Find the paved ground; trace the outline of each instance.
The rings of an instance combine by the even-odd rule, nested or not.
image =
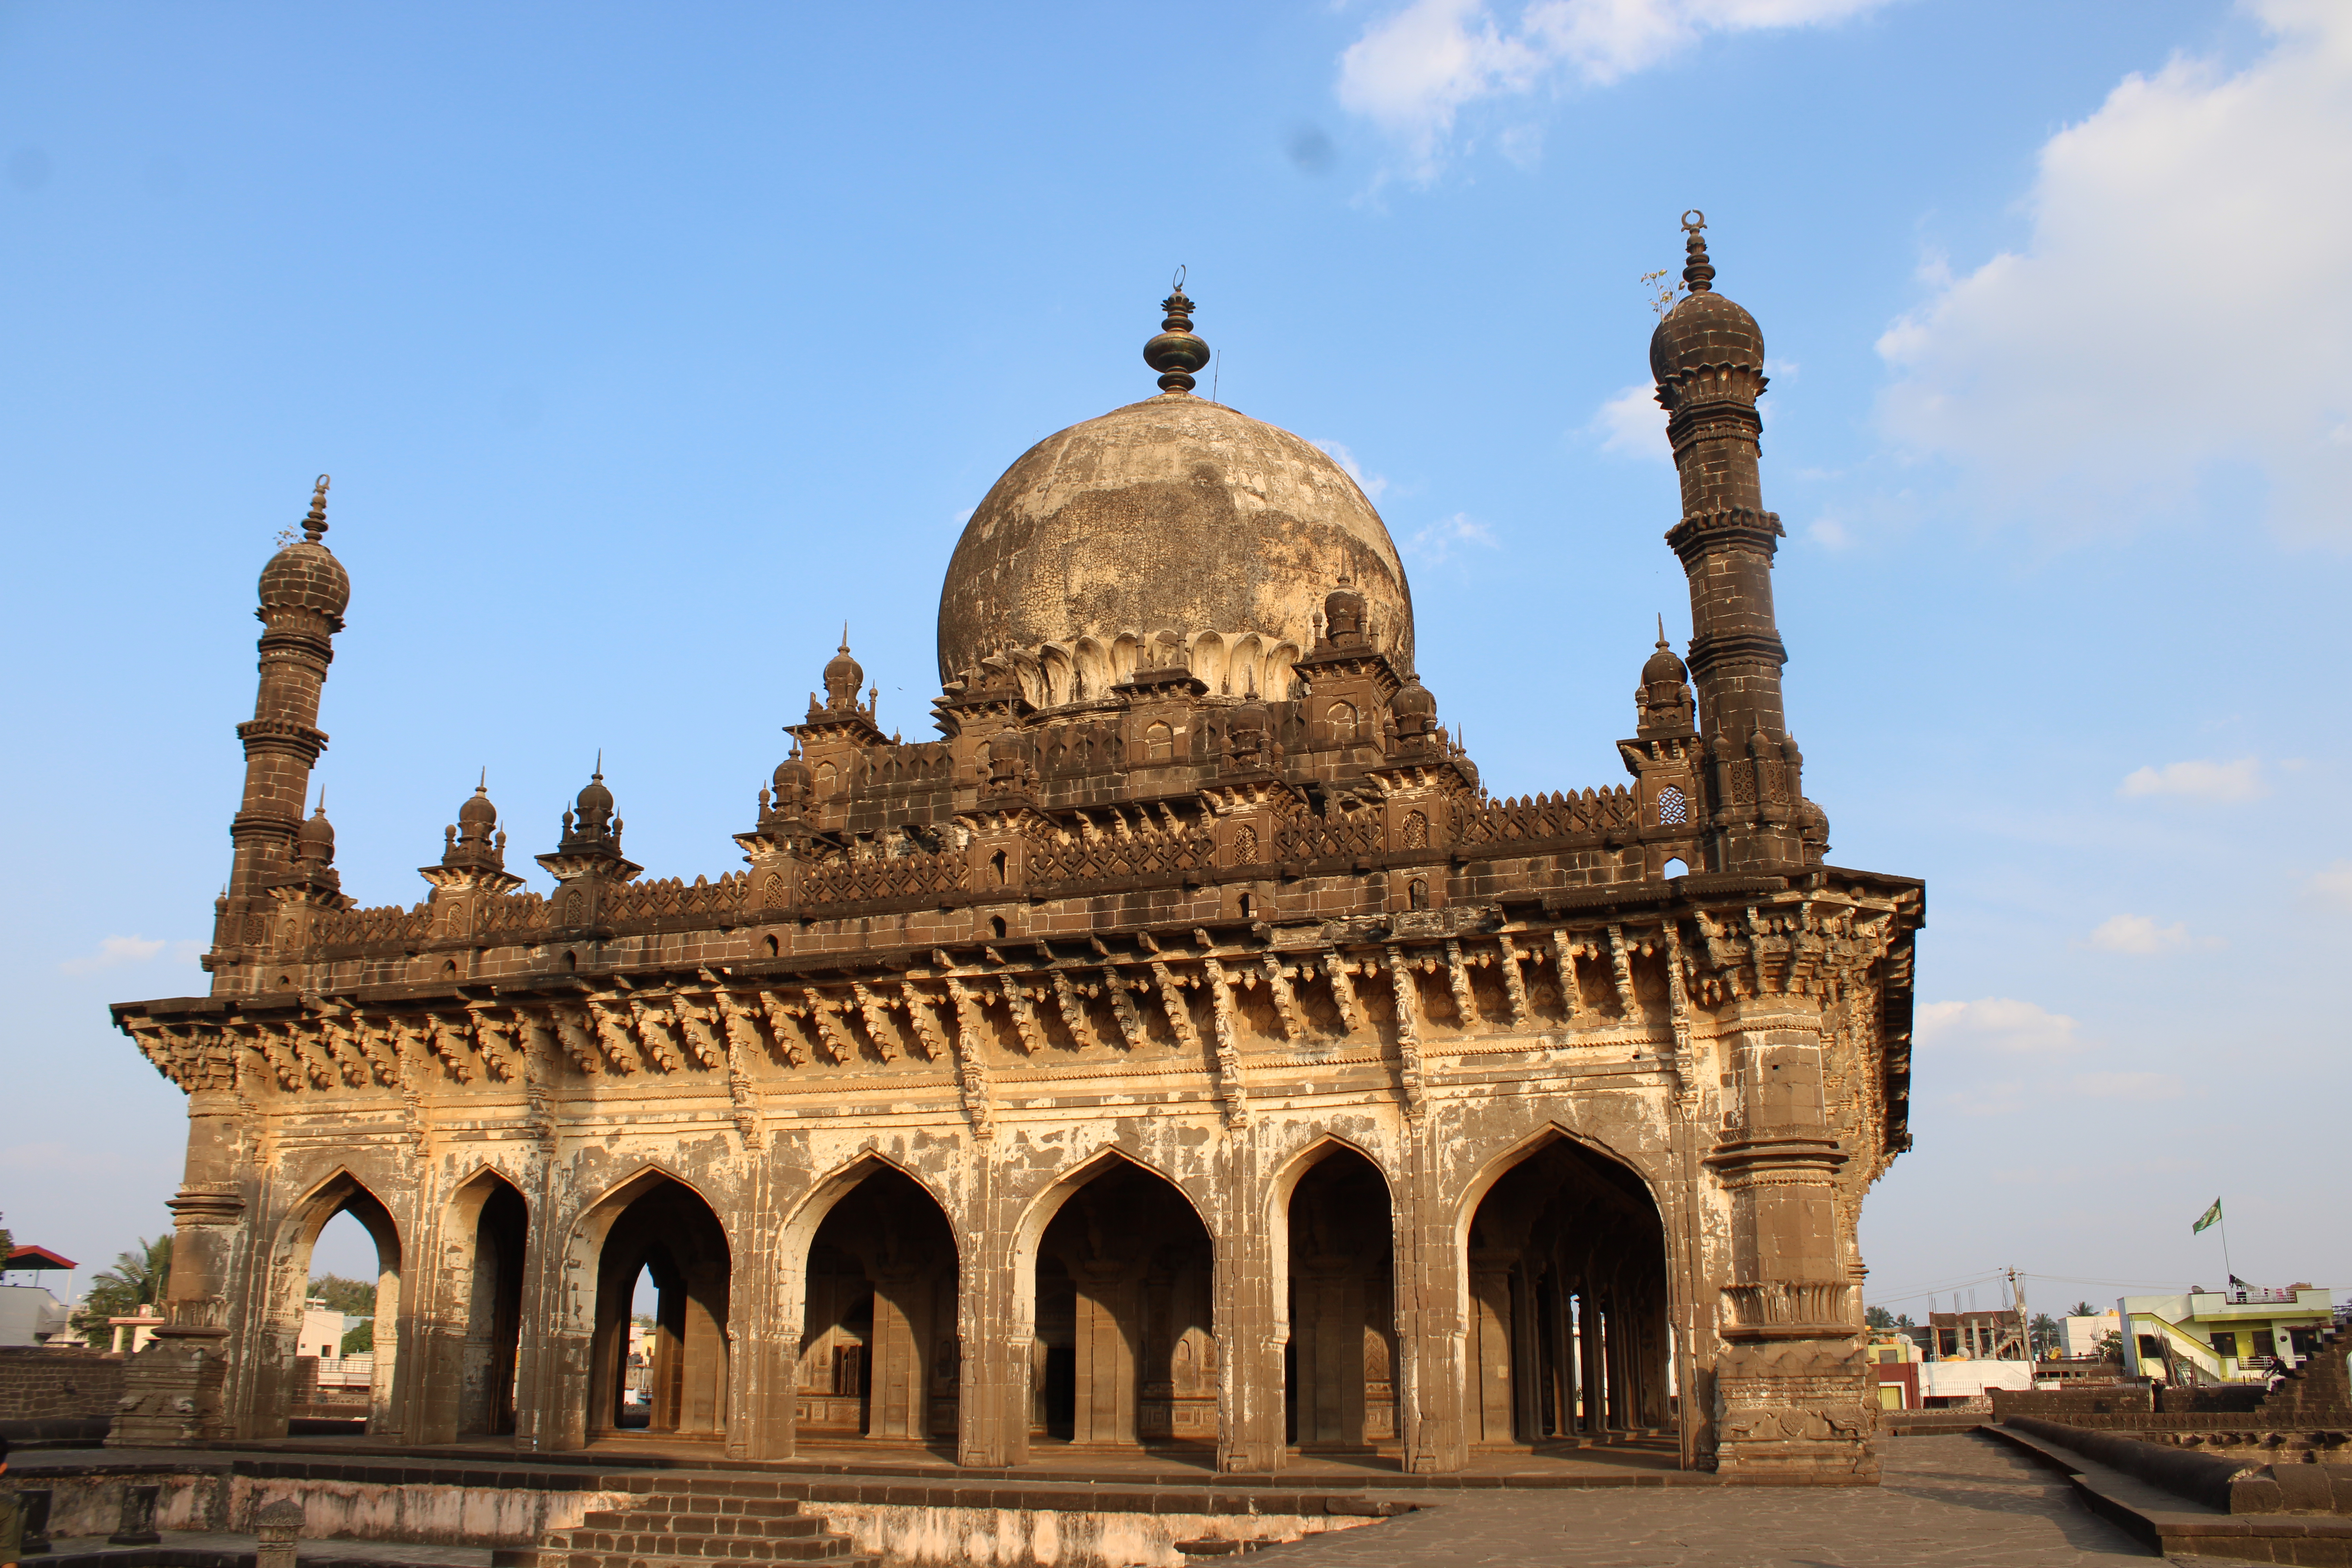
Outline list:
[[[1381,1524],[1270,1549],[1249,1558],[1271,1568],[2097,1568],[2151,1558],[2147,1549],[2074,1502],[2063,1479],[1980,1436],[1955,1436],[1882,1441],[1883,1484],[1876,1489],[1716,1488],[1493,1491],[1453,1494],[1440,1507]],[[2177,1557],[2173,1563],[2221,1568],[2214,1559]]]

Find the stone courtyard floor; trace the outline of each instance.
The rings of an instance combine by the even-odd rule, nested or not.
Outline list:
[[[2148,1550],[2074,1501],[2063,1477],[2033,1465],[1986,1436],[1951,1436],[1882,1440],[1883,1483],[1877,1488],[1696,1488],[1475,1491],[1447,1495],[1439,1507],[1378,1525],[1266,1549],[1251,1556],[1270,1568],[2084,1568],[2152,1557]],[[2221,1568],[2221,1559],[2175,1556],[2170,1563]]]

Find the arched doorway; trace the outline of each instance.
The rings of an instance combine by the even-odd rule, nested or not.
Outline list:
[[[1619,1161],[1556,1135],[1526,1153],[1490,1185],[1471,1217],[1465,1248],[1469,1275],[1466,1427],[1473,1447],[1527,1447],[1548,1441],[1659,1430],[1669,1426],[1667,1291],[1664,1230],[1654,1204],[1640,1177]]]
[[[1217,1352],[1213,1322],[1214,1254],[1206,1228],[1186,1197],[1167,1180],[1124,1159],[1112,1159],[1067,1194],[1043,1231],[1035,1258],[1035,1338],[1033,1355],[1031,1436],[1086,1445],[1134,1446],[1140,1443],[1213,1443],[1218,1436]]]
[[[598,1265],[595,1328],[593,1336],[588,1432],[592,1440],[627,1427],[677,1436],[719,1436],[725,1431],[728,1377],[727,1330],[730,1277],[730,1251],[716,1215],[701,1196],[674,1179],[654,1174],[635,1189],[605,1233]],[[649,1277],[647,1323],[634,1323],[640,1275]],[[631,1379],[633,1359],[644,1375]]]
[[[1285,1353],[1286,1436],[1301,1449],[1362,1448],[1391,1441],[1397,1436],[1391,1208],[1387,1183],[1370,1160],[1351,1148],[1333,1144],[1298,1180],[1288,1201],[1288,1339]]]
[[[861,1437],[904,1441],[955,1438],[958,1429],[960,1343],[957,1336],[958,1258],[952,1228],[937,1201],[912,1178],[877,1162],[825,1215],[808,1249],[799,1353],[795,1423],[799,1436],[816,1440]]]
[[[405,1426],[396,1399],[402,1316],[403,1247],[397,1226],[386,1206],[348,1171],[337,1173],[297,1204],[283,1234],[273,1304],[275,1363],[262,1369],[245,1425],[247,1436],[283,1436],[294,1419],[339,1419],[363,1377],[365,1389],[365,1430],[372,1436],[398,1438]],[[344,1214],[364,1228],[374,1251],[374,1284],[368,1349],[358,1354],[341,1354],[344,1315],[311,1296],[313,1254],[322,1230]]]
[[[507,1436],[515,1432],[515,1396],[529,1211],[520,1191],[494,1172],[483,1171],[461,1188],[452,1202],[448,1235],[465,1249],[463,1266],[451,1281],[461,1331],[457,1349],[455,1431],[457,1436]]]

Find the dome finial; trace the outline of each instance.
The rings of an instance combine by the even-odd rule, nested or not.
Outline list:
[[[1663,615],[1661,611],[1657,616],[1658,629],[1658,634],[1655,647],[1660,649],[1667,649],[1669,645],[1663,628]]]
[[[317,478],[310,510],[303,523],[305,541],[312,544],[320,543],[328,525],[325,515],[327,492],[331,483],[331,476],[322,472]]]
[[[1682,225],[1686,233],[1687,260],[1682,275],[1688,292],[1694,294],[1711,291],[1715,272],[1706,250],[1703,232],[1706,226],[1704,212],[1692,208],[1683,215]]]
[[[1196,384],[1192,374],[1209,363],[1210,347],[1192,331],[1191,313],[1196,307],[1182,290],[1187,270],[1181,265],[1173,278],[1171,294],[1161,302],[1165,317],[1160,333],[1147,342],[1142,354],[1150,368],[1162,372],[1158,383],[1163,393],[1191,393]]]

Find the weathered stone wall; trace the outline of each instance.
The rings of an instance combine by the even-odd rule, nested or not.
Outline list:
[[[803,1510],[824,1520],[830,1530],[852,1538],[858,1552],[878,1554],[887,1568],[1178,1568],[1193,1560],[1178,1550],[1179,1543],[1229,1542],[1265,1544],[1295,1542],[1310,1535],[1377,1523],[1373,1519],[1271,1514],[1219,1515],[1018,1510],[812,1502]]]
[[[50,1532],[53,1536],[104,1536],[117,1529],[123,1490],[132,1485],[158,1485],[157,1527],[165,1531],[249,1531],[258,1508],[289,1498],[304,1507],[303,1537],[477,1546],[530,1545],[550,1531],[576,1526],[588,1510],[628,1507],[628,1491],[495,1487],[229,1475],[227,1466],[177,1470],[148,1464],[117,1467],[91,1463],[64,1474],[26,1471],[0,1479],[8,1490],[44,1488],[52,1493]]]
[[[123,1358],[89,1350],[44,1347],[0,1347],[0,1422],[110,1419],[123,1393]]]

